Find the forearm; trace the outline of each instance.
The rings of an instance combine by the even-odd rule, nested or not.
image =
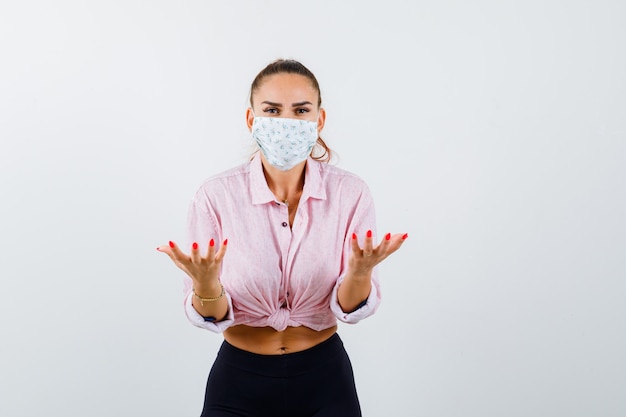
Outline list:
[[[216,321],[221,321],[227,316],[228,310],[228,301],[225,295],[214,301],[203,301],[198,297],[205,298],[214,298],[219,296],[222,291],[222,287],[219,282],[215,281],[215,282],[195,287],[194,290],[196,295],[198,296],[192,295],[192,304],[195,310],[203,317],[214,317]]]
[[[342,310],[347,313],[353,311],[359,307],[363,301],[367,299],[371,291],[372,284],[371,282],[372,270],[368,272],[353,273],[349,271],[340,285],[337,291],[337,300]]]

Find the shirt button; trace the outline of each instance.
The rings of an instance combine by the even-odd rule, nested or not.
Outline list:
[[[288,223],[287,222],[283,222],[282,225],[283,227],[287,227],[288,225]]]

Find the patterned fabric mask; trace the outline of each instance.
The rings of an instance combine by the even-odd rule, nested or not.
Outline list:
[[[317,122],[296,119],[267,117],[255,117],[253,122],[252,131],[252,137],[256,141],[267,161],[273,166],[280,170],[285,171],[290,169],[307,158],[316,142],[318,137],[317,126]]]

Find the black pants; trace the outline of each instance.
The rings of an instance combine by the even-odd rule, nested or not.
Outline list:
[[[225,342],[222,345],[208,378],[204,407],[201,417],[231,417],[235,416],[260,417],[361,417],[361,412],[354,381],[352,366],[339,336],[335,334],[329,339],[305,351],[281,355],[259,355],[239,349]]]

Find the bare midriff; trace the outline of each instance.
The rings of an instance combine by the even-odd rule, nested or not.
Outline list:
[[[337,325],[321,331],[316,331],[307,327],[302,326],[298,327],[288,327],[283,331],[278,331],[270,327],[254,327],[243,325],[237,325],[224,330],[224,337],[227,342],[236,347],[243,350],[258,354],[267,355],[277,355],[297,352],[305,350],[317,345],[329,339],[337,330]]]

